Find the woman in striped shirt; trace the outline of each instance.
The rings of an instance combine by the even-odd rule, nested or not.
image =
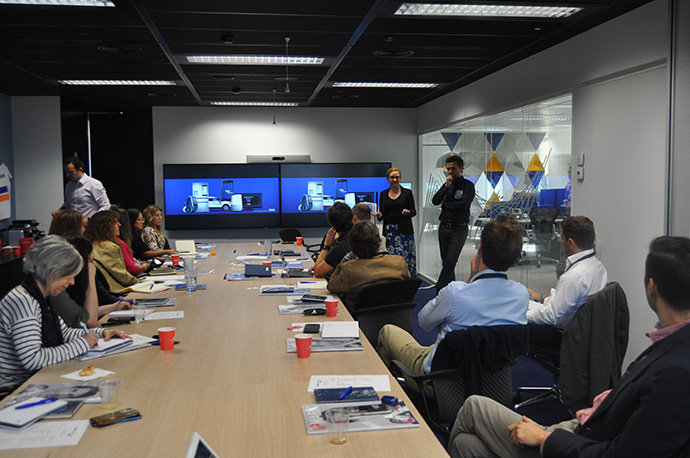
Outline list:
[[[84,353],[96,345],[98,338],[128,337],[119,330],[92,329],[88,334],[80,329],[68,328],[52,307],[50,297],[58,294],[74,283],[74,276],[81,271],[83,260],[77,251],[59,236],[52,235],[40,240],[33,245],[24,258],[24,280],[0,301],[0,388],[13,388],[19,386],[44,366],[68,360]]]

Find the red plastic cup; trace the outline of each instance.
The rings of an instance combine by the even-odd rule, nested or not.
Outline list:
[[[303,237],[296,237],[296,242],[297,246],[302,246],[303,244]]]
[[[33,244],[34,242],[34,238],[32,237],[29,237],[25,238],[20,238],[19,241],[22,255],[27,253],[29,249]]]
[[[174,346],[175,327],[164,327],[158,329],[159,341],[161,350],[165,351],[172,350]]]
[[[171,257],[172,261],[172,265],[177,266],[181,265],[180,264],[180,255],[173,254]]]
[[[15,247],[13,247],[13,250],[15,258],[19,258],[21,255],[21,247],[19,246]]]
[[[325,302],[326,306],[326,316],[329,317],[337,317],[338,304],[338,300],[328,300]]]
[[[312,334],[296,334],[295,337],[298,358],[309,358],[311,353],[312,338]]]

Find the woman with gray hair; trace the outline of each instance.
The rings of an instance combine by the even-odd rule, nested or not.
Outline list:
[[[0,388],[13,388],[19,386],[44,366],[68,360],[84,353],[96,345],[98,338],[128,337],[119,330],[92,329],[86,334],[82,329],[68,328],[52,306],[50,297],[58,294],[74,283],[74,276],[79,273],[83,266],[82,257],[70,244],[57,235],[50,235],[40,240],[33,245],[24,257],[24,268],[25,276],[21,284],[9,292],[0,302],[0,379]]]

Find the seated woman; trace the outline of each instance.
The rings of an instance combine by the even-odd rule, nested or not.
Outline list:
[[[50,225],[49,234],[63,235],[64,234],[70,233],[78,235],[83,235],[85,228],[84,219],[81,213],[77,211],[69,209],[62,209],[57,211]]]
[[[52,302],[55,309],[68,327],[80,328],[80,323],[84,323],[89,327],[97,327],[99,318],[113,311],[133,308],[132,304],[113,297],[113,302],[99,307],[99,300],[96,274],[97,270],[91,258],[92,244],[86,238],[76,235],[68,235],[64,238],[81,254],[84,263],[82,270],[74,277],[74,283],[65,290],[52,298]]]
[[[108,283],[110,291],[121,292],[131,285],[138,283],[141,281],[127,272],[121,249],[116,239],[120,232],[120,225],[118,216],[116,212],[109,210],[96,213],[92,216],[85,232],[85,237],[91,241],[93,245],[93,257],[96,265],[104,275]]]
[[[149,205],[144,209],[143,214],[145,221],[142,236],[144,242],[148,247],[150,251],[156,253],[152,255],[154,256],[170,255],[176,251],[171,250],[169,242],[167,238],[161,233],[162,217],[162,209],[155,205]]]
[[[115,205],[109,209],[118,213],[120,228],[120,235],[116,239],[122,251],[126,268],[129,273],[135,276],[147,272],[150,268],[150,264],[145,262],[139,262],[134,257],[132,249],[132,234],[128,211]]]
[[[88,334],[81,329],[69,328],[53,309],[51,302],[51,297],[63,291],[74,282],[74,275],[80,272],[83,266],[83,260],[77,251],[68,243],[58,236],[52,235],[37,241],[29,250],[23,259],[25,276],[21,285],[14,288],[0,302],[0,353],[2,360],[0,367],[0,388],[13,388],[19,386],[44,366],[65,361],[85,353],[96,345],[98,338],[128,337],[119,330],[92,329]]]
[[[141,260],[148,260],[168,254],[166,250],[154,251],[150,250],[148,246],[143,240],[143,236],[142,232],[144,228],[145,219],[140,211],[135,208],[129,208],[127,210],[131,227],[132,239],[131,247],[135,258]],[[169,250],[171,255],[173,250]]]
[[[356,303],[360,293],[366,286],[393,280],[409,279],[410,275],[404,258],[397,255],[390,255],[386,252],[379,253],[380,235],[377,227],[372,222],[359,222],[349,231],[348,240],[351,251],[356,258],[350,261],[343,261],[337,266],[328,283],[327,287],[330,292],[342,295],[343,304],[351,311]]]

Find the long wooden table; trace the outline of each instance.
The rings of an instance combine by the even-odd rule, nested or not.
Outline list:
[[[200,271],[215,269],[215,274],[199,276],[199,283],[207,283],[207,290],[191,293],[169,290],[154,297],[177,297],[177,305],[162,310],[184,310],[184,319],[143,322],[121,327],[124,332],[151,336],[162,326],[176,326],[176,340],[182,342],[172,351],[165,352],[153,347],[106,357],[87,363],[74,360],[46,367],[33,376],[20,390],[30,383],[51,383],[66,382],[60,376],[92,364],[116,373],[106,379],[124,380],[115,398],[119,408],[132,407],[142,412],[143,419],[99,429],[89,427],[77,446],[18,450],[0,452],[1,457],[182,457],[193,432],[199,432],[221,457],[448,457],[443,448],[363,335],[364,351],[313,353],[309,359],[298,359],[295,354],[286,353],[286,339],[294,334],[286,329],[294,322],[353,319],[341,304],[338,318],[279,315],[277,305],[286,302],[285,296],[273,297],[259,296],[257,286],[269,283],[294,283],[295,279],[270,279],[232,282],[223,280],[224,273],[241,271],[227,264],[236,256],[257,251],[257,244],[218,244],[218,255],[196,262]],[[391,386],[390,394],[405,400],[422,427],[413,429],[349,433],[347,445],[332,445],[327,435],[307,435],[300,405],[315,403],[313,393],[306,392],[311,375],[388,374]],[[72,419],[86,419],[103,413],[99,404],[85,404]]]

